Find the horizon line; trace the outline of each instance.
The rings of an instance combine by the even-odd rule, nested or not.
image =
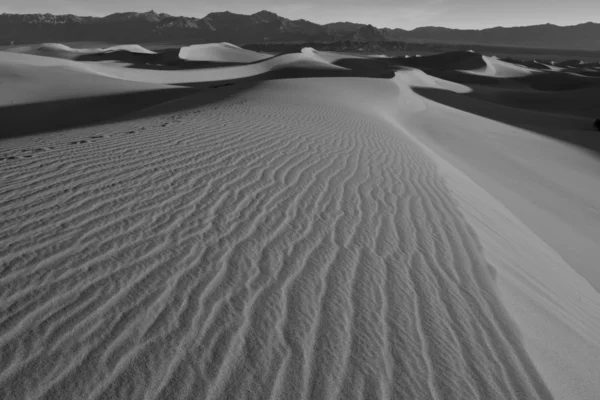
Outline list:
[[[422,28],[440,28],[452,30],[473,31],[480,31],[490,29],[502,28],[507,29],[551,25],[564,28],[588,24],[600,24],[600,22],[590,21],[586,21],[571,25],[559,25],[549,22],[541,24],[506,26],[500,25],[483,28],[453,28],[437,25],[429,25],[419,26],[412,29],[406,29],[398,27],[391,28],[387,26],[381,27],[376,26],[370,23],[350,21],[341,21],[341,20],[324,23],[317,23],[304,18],[295,19],[291,19],[265,9],[260,10],[250,14],[245,14],[233,12],[227,10],[210,12],[202,17],[181,15],[176,15],[165,12],[157,12],[152,9],[145,11],[129,11],[115,12],[103,15],[80,15],[71,13],[61,14],[56,14],[48,12],[28,13],[16,13],[2,12],[0,15],[37,15],[70,16],[97,18],[105,18],[111,15],[131,13],[142,14],[146,14],[153,13],[158,15],[162,14],[177,17],[203,19],[211,14],[222,13],[229,13],[238,15],[251,16],[263,12],[268,12],[292,21],[298,21],[302,20],[320,25],[320,26],[337,23],[349,23],[373,26],[378,29],[401,29],[409,32]]]

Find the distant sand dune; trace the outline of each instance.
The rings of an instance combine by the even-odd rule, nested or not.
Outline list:
[[[483,59],[486,65],[483,68],[466,71],[470,73],[501,78],[516,78],[531,75],[534,71],[528,68],[505,62],[493,57],[482,56]]]
[[[440,68],[452,70],[475,70],[486,67],[488,65],[480,54],[467,51],[456,51],[454,52],[450,52],[422,57],[423,56],[396,59],[403,65],[423,69],[428,69],[432,68],[436,69]]]
[[[269,55],[243,49],[237,46],[227,43],[210,43],[212,44],[194,45],[180,48],[179,57],[184,60],[195,61],[226,62],[232,62],[245,63],[258,61],[272,57]]]
[[[244,90],[247,86],[269,79],[312,77],[370,76],[393,77],[393,70],[348,68],[330,63],[311,48],[301,53],[285,54],[256,62],[219,67],[203,65],[197,68],[172,69],[136,68],[115,64],[97,63],[90,60],[102,61],[108,58],[91,54],[86,62],[16,53],[0,52],[0,75],[9,78],[0,94],[0,118],[3,122],[3,129],[0,134],[3,138],[92,124],[105,120],[117,118],[200,90],[204,91],[206,99],[227,95],[227,91],[211,92],[205,91],[238,84],[233,91]],[[166,63],[173,54],[136,54],[122,50],[116,50],[108,57],[113,60],[140,62],[148,58],[164,57]],[[231,60],[226,53],[220,61],[226,63]]]
[[[32,45],[18,46],[10,48],[10,52],[20,53],[68,59],[76,59],[82,55],[91,54],[103,54],[118,51],[124,51],[136,54],[157,54],[139,45],[120,45],[103,48],[75,48],[59,43],[44,43],[37,45]]]

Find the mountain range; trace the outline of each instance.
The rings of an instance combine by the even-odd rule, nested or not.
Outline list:
[[[395,28],[377,28],[371,25],[348,22],[340,22],[321,25],[305,20],[291,20],[268,11],[261,11],[251,15],[235,14],[227,11],[211,13],[203,18],[176,16],[150,11],[142,13],[134,12],[116,13],[103,17],[84,17],[72,15],[32,14],[0,14],[0,45],[58,42],[93,41],[115,43],[141,43],[164,42],[190,43],[229,42],[240,45],[254,43],[297,42],[329,42],[346,40],[364,42],[398,41],[495,45],[557,49],[577,49],[600,50],[600,24],[591,22],[570,26],[559,26],[550,24],[520,27],[500,27],[478,30],[464,30],[439,27],[422,27],[411,30]]]

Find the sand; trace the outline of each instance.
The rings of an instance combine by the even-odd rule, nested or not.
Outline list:
[[[195,61],[220,62],[233,62],[242,63],[255,62],[272,57],[268,55],[244,49],[229,43],[208,43],[210,44],[195,45],[180,48],[179,57],[186,60]]]
[[[515,99],[551,96],[535,72],[490,58],[459,58],[454,64],[457,83],[438,78],[434,63],[457,56],[417,59],[428,73],[410,68],[399,69],[393,77],[363,78],[364,60],[345,61],[337,55],[310,50],[259,60],[240,60],[240,51],[220,44],[208,47],[214,63],[245,62],[241,65],[167,71],[13,53],[0,53],[0,107],[12,130],[0,140],[0,261],[0,397],[10,399],[519,399],[595,399],[599,397],[600,317],[600,278],[594,266],[600,252],[598,159],[589,142],[572,137],[590,133],[583,112],[555,115],[548,101],[524,110]],[[101,113],[124,94],[141,102],[121,101],[118,114]],[[495,101],[481,79],[492,79],[503,96]],[[55,104],[57,113],[37,115],[49,103]],[[591,83],[582,89],[590,98],[598,91]],[[92,110],[97,119],[76,118]],[[560,102],[574,101],[563,90]],[[190,49],[196,59],[206,50]]]

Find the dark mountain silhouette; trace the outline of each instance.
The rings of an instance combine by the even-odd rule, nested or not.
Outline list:
[[[501,27],[479,30],[462,30],[437,27],[423,27],[408,31],[403,29],[377,28],[371,25],[348,22],[340,22],[321,25],[304,20],[291,20],[265,10],[248,16],[227,12],[213,12],[202,18],[176,16],[150,11],[145,13],[129,12],[112,14],[104,17],[83,17],[72,15],[32,14],[0,14],[0,45],[52,42],[95,41],[118,43],[183,42],[205,43],[219,41],[226,41],[237,44],[284,42],[324,42],[347,41],[373,42],[392,41],[454,43],[564,49],[579,49],[600,50],[600,24],[592,22],[571,26],[542,25],[506,28]]]
[[[467,43],[502,45],[511,45],[525,47],[559,48],[566,49],[574,48],[583,49],[600,49],[600,24],[590,22],[577,25],[563,27],[551,24],[507,28],[498,27],[480,30],[463,30],[434,27],[421,27],[409,32],[410,37],[414,39]]]

